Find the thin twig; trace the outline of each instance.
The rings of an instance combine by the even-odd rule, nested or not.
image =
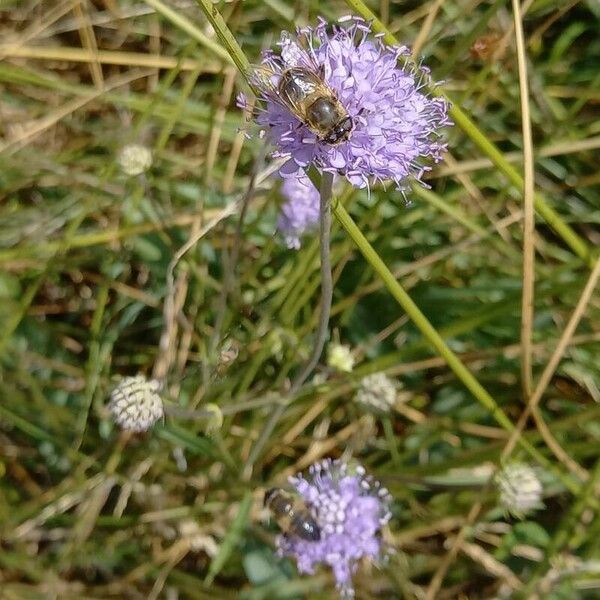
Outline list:
[[[523,285],[521,309],[521,381],[524,400],[526,403],[532,392],[532,336],[534,288],[535,246],[534,242],[535,232],[534,189],[534,162],[529,101],[529,95],[527,75],[527,62],[520,4],[520,0],[512,0],[517,54],[522,124],[524,171],[523,200]]]
[[[66,0],[49,10],[31,23],[26,29],[19,34],[15,47],[19,47],[25,44],[31,40],[36,39],[53,24],[60,20],[67,13],[73,9],[75,0]],[[4,51],[0,51],[0,62],[7,56]],[[78,28],[79,24],[78,21],[75,28]]]
[[[537,406],[551,379],[558,365],[567,346],[568,346],[589,301],[600,276],[600,259],[598,259],[593,269],[583,290],[580,298],[561,336],[555,350],[545,368],[525,410],[520,417],[518,422],[503,452],[502,457],[505,460],[512,452],[518,440],[531,413]]]
[[[320,316],[313,349],[308,361],[292,382],[288,395],[289,399],[294,396],[315,368],[318,362],[324,347],[327,335],[333,292],[333,284],[331,272],[330,247],[331,215],[331,208],[330,203],[332,194],[333,176],[324,172],[321,178],[320,197],[320,225],[319,229],[321,276]],[[287,402],[277,406],[271,415],[252,450],[246,463],[243,478],[248,480],[251,475],[253,466],[262,451],[274,428],[286,409]]]
[[[219,222],[235,213],[238,203],[232,202],[218,213],[215,217],[210,220],[201,228],[196,231],[192,231],[189,238],[184,245],[179,248],[169,263],[166,276],[167,290],[164,303],[163,312],[164,326],[159,344],[160,351],[153,369],[153,378],[162,379],[166,377],[171,361],[169,349],[174,347],[175,324],[178,313],[182,305],[177,306],[175,299],[177,286],[174,275],[176,267],[185,254],[205,235],[215,227]],[[187,290],[187,283],[185,289]]]
[[[538,406],[532,407],[532,415],[537,428],[544,442],[550,449],[560,462],[564,464],[570,471],[583,481],[587,481],[589,477],[588,471],[579,465],[560,444],[554,436],[547,425]]]
[[[56,46],[23,46],[16,44],[0,44],[0,58],[8,57],[25,58],[47,61],[58,61],[91,63],[95,61],[100,65],[122,65],[130,67],[142,67],[160,69],[171,69],[178,68],[182,71],[198,71],[202,73],[219,73],[223,67],[219,62],[206,60],[202,61],[190,58],[185,58],[155,54],[146,54],[139,52],[128,52],[108,50],[98,50],[94,53],[84,48]]]
[[[442,585],[445,576],[450,566],[456,558],[466,538],[467,534],[471,529],[473,524],[481,512],[483,505],[482,501],[477,501],[471,508],[467,517],[466,522],[461,528],[455,537],[449,550],[439,564],[430,582],[423,600],[435,600]],[[491,484],[489,480],[484,489],[480,494],[480,497],[484,497]]]
[[[536,159],[546,158],[551,157],[596,150],[600,147],[600,136],[591,136],[591,137],[579,140],[569,140],[546,145],[538,148]],[[494,165],[490,158],[476,158],[478,159],[465,160],[458,162],[454,165],[441,166],[435,169],[426,179],[434,179],[491,168]],[[504,153],[504,158],[509,162],[519,162],[523,160],[523,154],[518,151]]]
[[[224,77],[222,91],[218,102],[218,106],[214,117],[207,148],[204,169],[204,182],[207,187],[211,185],[215,162],[222,133],[223,125],[234,88],[235,81],[237,73],[232,66],[224,68]]]
[[[69,101],[52,112],[31,122],[27,127],[20,131],[14,138],[0,143],[0,152],[6,156],[10,156],[32,142],[41,134],[54,126],[60,121],[105,94],[119,87],[130,84],[135,81],[150,76],[151,70],[131,70],[122,75],[116,76],[106,81],[103,89],[97,89]]]
[[[87,4],[80,0],[74,4],[74,11],[79,22],[79,34],[82,44],[93,56],[97,53],[98,47],[93,28],[90,21]],[[100,90],[104,87],[102,70],[97,59],[93,58],[88,64],[92,79],[96,88]]]
[[[147,4],[151,6],[161,15],[167,20],[180,29],[185,32],[212,53],[227,62],[235,64],[240,68],[235,59],[230,55],[229,48],[226,49],[209,37],[197,26],[190,20],[160,0],[144,0]],[[203,9],[209,10],[208,6],[208,2],[204,2]],[[222,19],[219,14],[219,18]]]
[[[427,13],[423,24],[412,46],[412,59],[417,61],[422,48],[424,45],[430,33],[439,10],[445,0],[434,0],[431,5]]]

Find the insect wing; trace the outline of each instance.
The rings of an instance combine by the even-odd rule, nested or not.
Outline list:
[[[281,58],[286,68],[301,67],[312,69],[315,69],[316,65],[315,62],[311,56],[292,35],[285,31],[282,32],[280,44],[281,50]]]
[[[264,65],[251,65],[249,73],[249,81],[252,86],[259,89],[264,93],[270,96],[272,94],[277,94],[277,80],[281,76],[266,66]]]
[[[273,71],[264,65],[253,65],[250,76],[250,83],[261,91],[263,96],[269,101],[273,102],[281,106],[302,121],[304,113],[301,106],[292,98],[287,94],[280,94],[278,87],[278,81],[281,75]]]
[[[279,94],[288,106],[295,106],[297,112],[302,110],[302,102],[312,95],[324,90],[327,92],[327,88],[320,78],[311,71],[300,67],[296,67],[286,72],[284,85],[280,86]]]

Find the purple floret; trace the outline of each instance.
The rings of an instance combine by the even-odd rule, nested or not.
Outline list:
[[[288,177],[283,180],[282,193],[286,200],[281,209],[281,213],[278,220],[278,229],[282,234],[288,248],[300,249],[300,237],[305,233],[316,229],[319,221],[319,193],[311,181],[301,170],[296,176]]]
[[[279,552],[283,555],[295,557],[299,572],[312,574],[319,563],[331,566],[340,595],[345,598],[353,597],[352,575],[358,565],[358,561],[364,558],[375,560],[381,556],[381,541],[380,530],[390,519],[389,505],[391,500],[388,491],[365,474],[365,470],[359,466],[351,470],[345,462],[326,460],[311,466],[309,480],[300,475],[290,478],[290,482],[310,507],[321,530],[321,538],[318,542],[304,540],[291,536],[280,536],[277,541]]]
[[[320,140],[284,106],[277,102],[273,90],[264,90],[265,109],[256,119],[266,130],[270,140],[277,148],[274,155],[290,158],[279,171],[283,177],[295,175],[313,163],[319,170],[343,175],[352,185],[362,188],[370,183],[392,179],[400,190],[405,189],[407,176],[419,179],[430,169],[427,163],[440,161],[446,146],[440,138],[440,128],[451,124],[447,115],[447,104],[444,99],[427,96],[425,86],[429,81],[428,69],[409,65],[406,59],[410,53],[407,47],[387,47],[378,37],[372,38],[370,24],[359,18],[347,18],[345,24],[333,26],[333,33],[327,33],[328,24],[321,19],[315,28],[307,27],[297,30],[299,42],[284,31],[279,44],[282,52],[265,51],[262,63],[277,76],[288,68],[312,63],[323,67],[325,80],[337,96],[353,120],[355,127],[347,141],[335,146]]]

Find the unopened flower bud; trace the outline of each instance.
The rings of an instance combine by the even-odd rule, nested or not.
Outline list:
[[[222,427],[223,423],[223,415],[221,410],[219,406],[213,403],[208,403],[203,408],[207,415],[207,419],[204,428],[206,435],[210,435],[216,432]]]
[[[349,346],[336,343],[331,343],[328,347],[327,358],[328,366],[340,372],[352,372],[354,366],[355,360]]]
[[[136,144],[131,144],[122,148],[118,160],[120,166],[123,172],[129,176],[136,176],[141,174],[148,170],[152,164],[152,153],[147,147]]]

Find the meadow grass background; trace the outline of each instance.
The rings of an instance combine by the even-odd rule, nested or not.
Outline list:
[[[423,335],[423,323],[413,321],[335,218],[331,251],[335,285],[330,334],[354,349],[358,364],[351,374],[333,373],[323,358],[314,375],[293,398],[285,395],[290,379],[310,353],[318,315],[320,277],[317,240],[308,236],[299,252],[285,249],[274,228],[281,199],[276,177],[265,177],[263,141],[243,135],[244,117],[235,106],[235,93],[248,89],[200,6],[192,1],[2,1],[0,7],[0,598],[335,598],[329,572],[299,578],[292,563],[274,556],[275,526],[266,522],[261,503],[264,490],[323,457],[354,456],[393,493],[393,516],[384,538],[393,551],[381,565],[363,566],[355,578],[358,598],[598,598],[600,587],[599,451],[600,447],[600,303],[592,287],[598,275],[600,103],[600,7],[596,1],[535,0],[524,3],[521,57],[525,61],[534,159],[525,159],[514,9],[509,1],[444,0],[368,3],[389,34],[416,49],[456,108],[447,159],[426,178],[432,189],[408,193],[408,204],[395,190],[342,191],[342,203],[373,248],[461,362],[467,374],[457,375]],[[214,4],[251,62],[285,30],[323,16],[330,20],[368,8],[360,1],[297,2],[247,0]],[[112,423],[105,403],[119,377],[141,373],[164,380],[168,407],[200,411],[196,419],[169,416],[144,435],[123,434]],[[514,458],[536,466],[545,485],[545,508],[519,521],[503,513],[489,479],[496,468]],[[399,382],[396,409],[387,416],[371,416],[352,401],[362,376],[382,370]],[[152,148],[154,163],[145,175],[127,178],[118,167],[118,153],[129,142]],[[505,451],[512,423],[517,423],[528,403],[540,401],[510,454]],[[209,436],[203,409],[212,402],[224,412],[224,426]],[[504,423],[479,393],[465,388],[465,377],[474,377],[508,418]],[[253,172],[261,173],[241,227],[238,213]],[[228,367],[219,360],[224,348],[239,348],[237,359]],[[534,166],[536,200],[521,173]],[[533,311],[523,310],[523,291],[533,290]],[[535,232],[522,227],[535,202]],[[564,337],[574,313],[578,321],[572,337]],[[277,423],[269,420],[283,402],[286,408]],[[534,375],[527,386],[528,358]]]

